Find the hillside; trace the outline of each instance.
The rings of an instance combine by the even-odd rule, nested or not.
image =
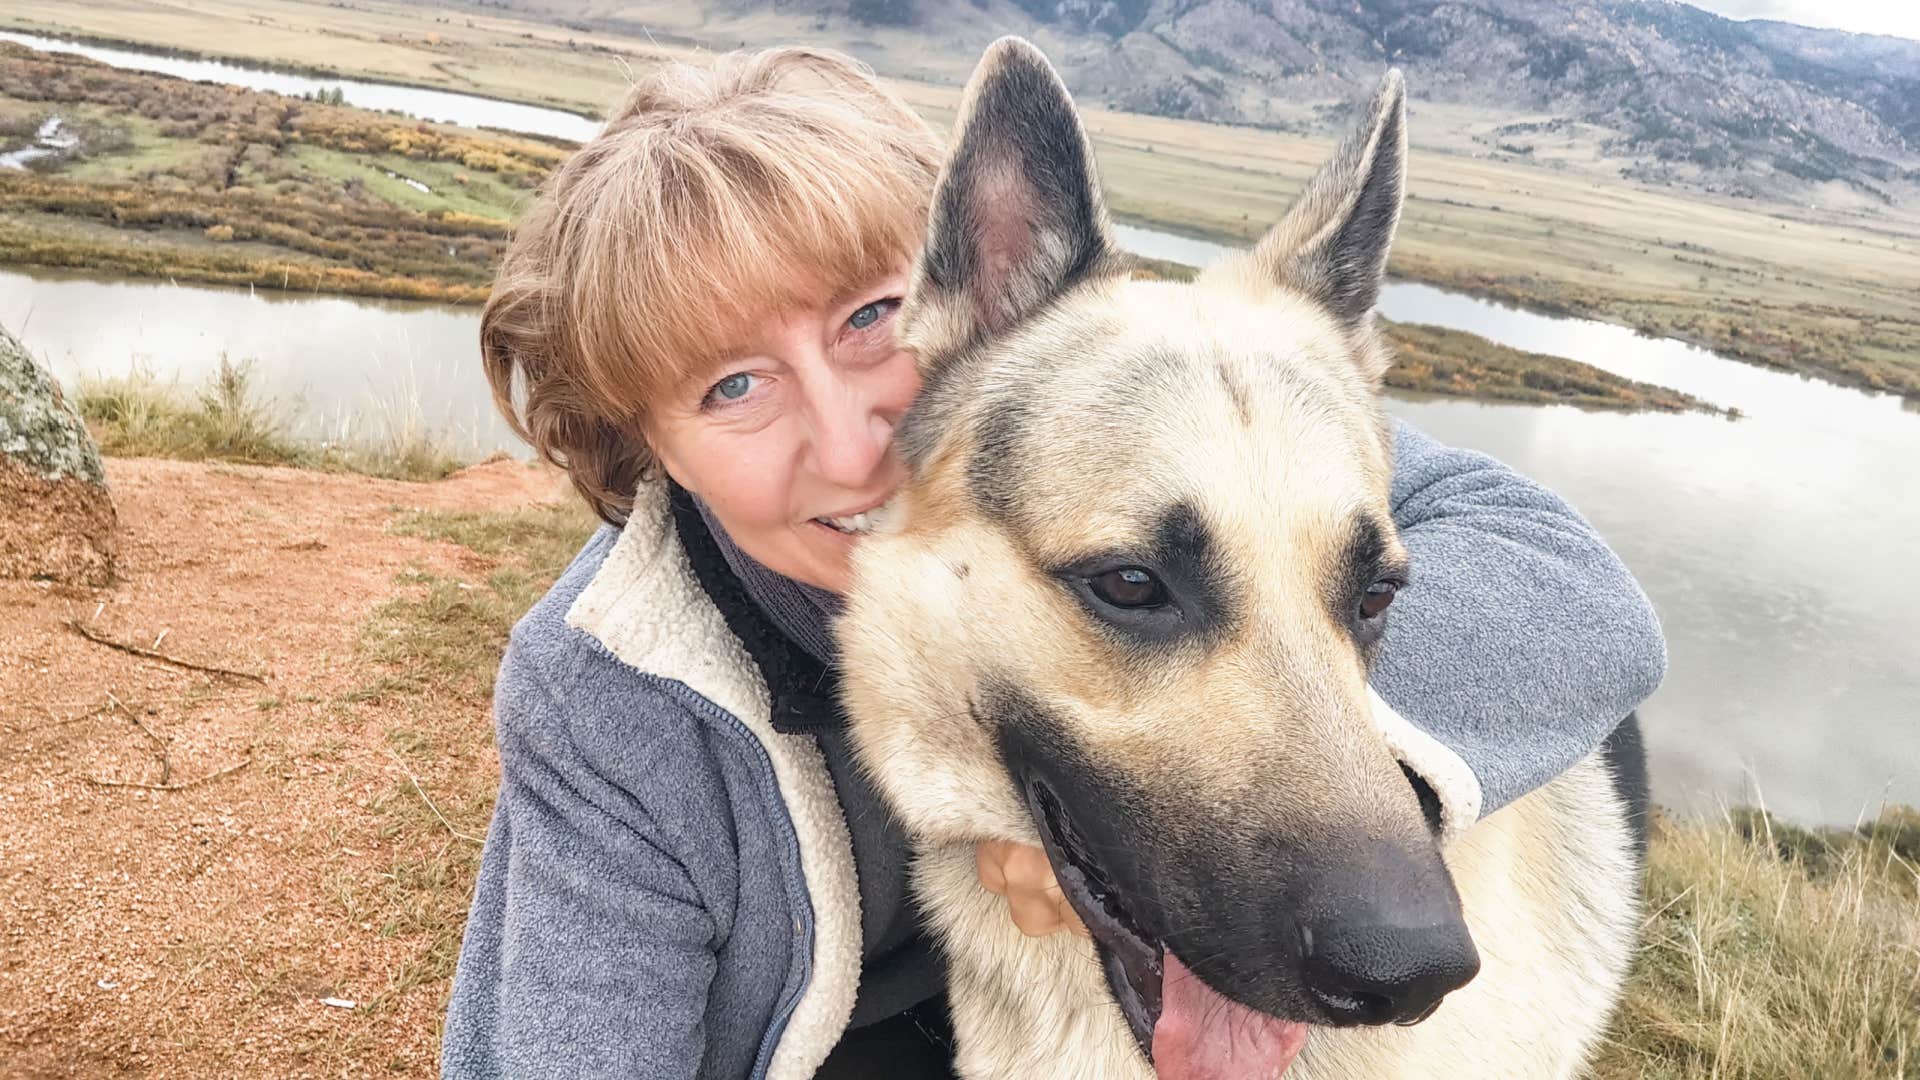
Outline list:
[[[1427,144],[1726,194],[1843,206],[1883,204],[1920,191],[1920,42],[1758,21],[1738,22],[1669,0],[929,0],[705,0],[697,5],[573,0],[492,0],[484,5],[590,29],[676,35],[715,47],[798,37],[848,47],[889,74],[954,82],[991,39],[1007,32],[1034,37],[1062,67],[1076,95],[1126,111],[1318,133],[1331,131],[1389,63],[1406,69]]]

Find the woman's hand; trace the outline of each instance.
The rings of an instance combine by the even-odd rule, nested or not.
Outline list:
[[[1045,936],[1064,929],[1084,935],[1088,932],[1062,892],[1042,847],[1003,840],[978,844],[976,851],[976,866],[981,883],[988,891],[1007,898],[1010,916],[1016,927],[1029,936]]]

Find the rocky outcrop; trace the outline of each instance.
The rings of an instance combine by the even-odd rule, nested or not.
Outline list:
[[[98,450],[80,418],[66,403],[55,380],[8,331],[0,327],[0,578],[37,578],[82,585],[105,585],[113,578],[116,520]]]

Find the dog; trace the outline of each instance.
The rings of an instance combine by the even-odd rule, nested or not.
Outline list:
[[[915,843],[914,894],[947,955],[958,1072],[970,1078],[1077,1077],[1562,1077],[1576,1074],[1603,1030],[1630,963],[1640,907],[1634,815],[1604,751],[1479,823],[1450,821],[1417,761],[1420,735],[1377,722],[1366,682],[1394,594],[1411,572],[1388,508],[1391,433],[1377,394],[1390,359],[1372,317],[1401,205],[1407,152],[1403,80],[1390,71],[1354,131],[1260,244],[1189,283],[1137,279],[1113,240],[1087,137],[1060,78],[1033,46],[1011,37],[994,44],[969,82],[899,326],[920,362],[924,388],[895,435],[910,477],[855,556],[855,583],[839,626],[845,702],[859,758]],[[1089,936],[1024,937],[976,877],[974,846],[991,838],[1041,844]]]

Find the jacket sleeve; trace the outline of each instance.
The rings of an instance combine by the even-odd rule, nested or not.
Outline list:
[[[1375,692],[1409,723],[1459,757],[1477,782],[1477,811],[1482,816],[1529,792],[1587,755],[1658,686],[1666,671],[1666,645],[1652,605],[1624,565],[1582,517],[1562,499],[1483,454],[1448,447],[1396,420],[1392,514],[1413,560],[1412,585],[1397,598],[1371,679]]]
[[[652,815],[639,794],[659,786],[623,773],[622,763],[649,758],[645,748],[596,746],[594,704],[585,694],[553,695],[527,660],[510,652],[497,685],[495,706],[502,780],[455,978],[443,1039],[442,1067],[445,1078],[540,1077],[695,1077],[701,1066],[706,1039],[703,1025],[718,938],[729,914],[724,902],[704,896],[674,849],[682,823]],[[664,699],[626,702],[628,714],[649,715],[678,707]],[[663,772],[698,774],[655,759],[650,766]]]

